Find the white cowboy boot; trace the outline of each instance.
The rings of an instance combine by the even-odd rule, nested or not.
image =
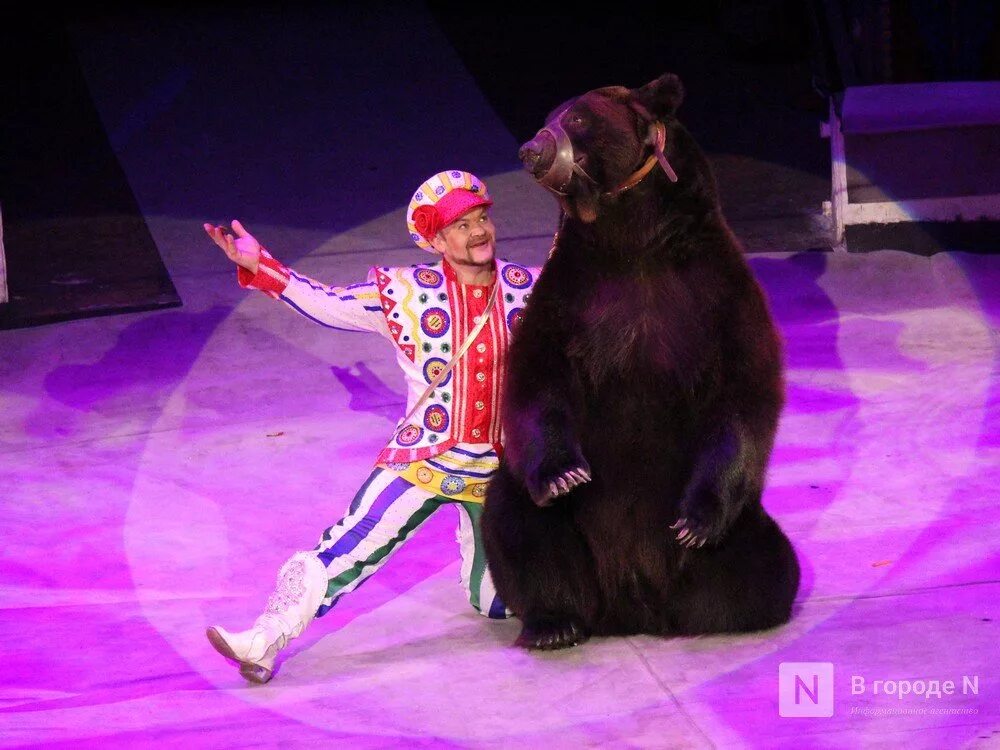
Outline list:
[[[276,588],[269,598],[265,612],[258,617],[250,629],[240,632],[232,633],[219,626],[208,627],[207,636],[212,646],[226,658],[239,662],[241,675],[250,682],[265,683],[271,679],[276,655],[290,640],[300,635],[313,618],[327,591],[328,582],[326,567],[312,552],[299,552],[286,561],[279,571]]]

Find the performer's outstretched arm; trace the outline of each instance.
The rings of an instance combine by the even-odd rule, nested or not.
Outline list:
[[[283,302],[303,316],[320,325],[344,330],[377,332],[388,338],[389,334],[381,306],[379,291],[375,283],[368,281],[344,287],[329,286],[294,271],[270,255],[238,220],[231,223],[234,234],[228,233],[224,227],[204,223],[204,229],[209,236],[238,267],[238,279],[240,286],[259,290]]]

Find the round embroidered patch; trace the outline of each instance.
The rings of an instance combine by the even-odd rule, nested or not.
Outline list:
[[[425,288],[436,288],[440,286],[443,280],[443,275],[432,269],[424,268],[416,272],[415,278],[419,286]]]
[[[450,326],[450,319],[447,312],[440,308],[432,308],[425,311],[421,317],[421,329],[428,335],[435,338],[443,336],[448,330]]]
[[[425,410],[423,424],[430,430],[440,433],[447,429],[449,422],[448,412],[440,405],[432,405]]]
[[[423,429],[413,425],[407,425],[399,433],[396,439],[398,444],[404,446],[410,446],[418,442],[421,438],[423,434]]]
[[[447,365],[447,363],[444,359],[435,357],[428,360],[425,364],[423,370],[424,378],[428,384],[432,382]],[[450,371],[439,385],[445,385],[451,380],[452,374]]]
[[[485,497],[488,485],[484,483],[472,485],[471,491],[472,495],[479,498]]]
[[[516,331],[516,328],[520,325],[524,318],[524,313],[523,308],[514,308],[507,314],[507,323],[508,327],[512,332]]]
[[[421,467],[417,470],[416,475],[418,481],[425,484],[430,482],[433,478],[433,472],[429,468],[425,467]]]
[[[518,289],[522,289],[528,287],[532,282],[532,277],[526,268],[515,264],[509,264],[504,268],[503,275],[506,282],[511,286]]]
[[[449,496],[457,494],[463,491],[465,487],[465,482],[462,478],[448,474],[442,481],[441,486],[442,493]]]

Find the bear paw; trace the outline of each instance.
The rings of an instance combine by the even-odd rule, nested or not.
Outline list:
[[[680,545],[689,548],[699,548],[705,545],[708,541],[716,536],[710,526],[699,523],[694,518],[681,518],[668,528],[677,531],[676,540]]]
[[[547,618],[524,623],[522,630],[514,645],[530,650],[555,650],[572,647],[582,643],[589,639],[589,634],[579,622],[573,619],[557,620]]]
[[[528,487],[534,502],[540,507],[549,506],[556,497],[567,494],[575,487],[591,481],[590,467],[585,464],[551,473],[541,473],[533,488],[530,483]]]

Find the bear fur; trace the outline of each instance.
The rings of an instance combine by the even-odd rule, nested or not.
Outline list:
[[[575,645],[594,635],[646,633],[672,635],[742,632],[774,627],[789,620],[799,581],[799,565],[791,543],[760,503],[766,471],[784,398],[782,346],[765,298],[721,212],[711,168],[695,140],[674,115],[684,94],[678,77],[668,73],[640,88],[603,87],[567,101],[549,116],[568,134],[578,171],[557,188],[563,215],[554,248],[530,297],[510,348],[502,416],[506,450],[486,495],[482,527],[488,562],[499,596],[522,622],[519,646],[552,649]],[[542,131],[520,151],[526,167],[539,181],[557,156],[553,138]],[[656,121],[665,125],[664,159],[632,187],[620,189],[655,153]]]

